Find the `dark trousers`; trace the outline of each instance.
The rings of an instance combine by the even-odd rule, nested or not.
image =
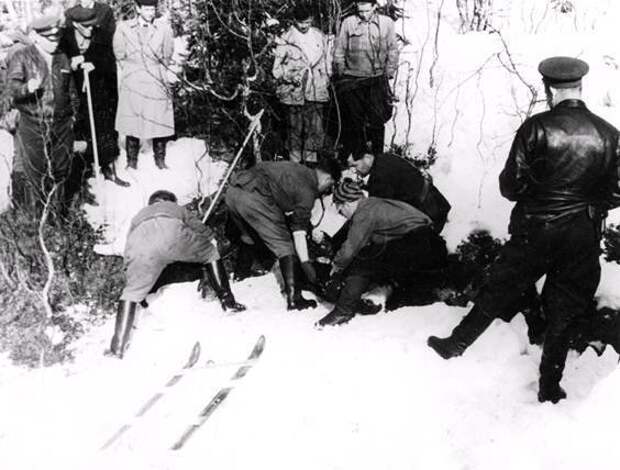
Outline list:
[[[335,307],[346,313],[354,313],[363,293],[367,290],[371,283],[393,282],[406,282],[413,276],[420,273],[420,271],[436,269],[444,265],[446,258],[446,252],[445,241],[430,229],[426,228],[414,231],[399,239],[393,240],[384,244],[373,244],[368,246],[361,251],[344,273],[344,283]]]
[[[375,154],[383,152],[385,132],[385,123],[390,117],[392,111],[386,86],[386,78],[382,76],[369,78],[344,77],[336,84],[337,105],[340,111],[340,142],[342,146],[342,157],[345,161],[350,153],[360,150],[369,150],[368,143],[370,143],[370,148]]]
[[[532,228],[524,234],[513,236],[502,249],[498,259],[491,268],[489,275],[474,303],[489,315],[509,321],[522,308],[524,299],[534,283],[546,274],[546,279],[542,293],[543,306],[548,323],[540,367],[541,381],[558,384],[561,378],[571,338],[571,325],[586,315],[600,280],[600,266],[599,262],[600,248],[597,229],[585,211],[575,217],[549,227]]]

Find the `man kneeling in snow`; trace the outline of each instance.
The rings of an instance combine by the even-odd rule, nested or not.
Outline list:
[[[211,230],[185,208],[177,204],[177,197],[171,192],[160,190],[152,194],[147,205],[133,218],[127,240],[124,257],[125,261],[126,284],[119,302],[114,334],[111,342],[110,353],[121,358],[129,345],[137,304],[143,301],[154,286],[167,266],[177,262],[202,264],[202,280],[199,285],[204,299],[209,283],[215,292],[224,310],[228,309],[234,312],[245,310],[245,306],[236,302],[228,282],[228,277],[219,255],[214,236]]]
[[[364,196],[359,183],[347,178],[334,189],[333,200],[339,212],[351,222],[346,240],[334,258],[332,273],[332,278],[328,284],[326,298],[333,298],[330,292],[342,283],[335,307],[328,315],[318,321],[317,326],[338,325],[346,323],[362,309],[361,298],[372,282],[384,282],[390,280],[406,278],[412,273],[435,263],[433,252],[429,248],[427,231],[432,230],[432,220],[421,211],[402,201]]]

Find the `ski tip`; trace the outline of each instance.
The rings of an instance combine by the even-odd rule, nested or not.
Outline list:
[[[196,342],[193,346],[188,362],[185,367],[186,368],[190,368],[194,366],[198,360],[201,354],[201,345],[199,341],[196,341]]]

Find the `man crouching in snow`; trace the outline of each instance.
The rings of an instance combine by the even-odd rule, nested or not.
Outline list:
[[[228,278],[217,249],[215,238],[211,230],[185,208],[177,204],[177,197],[171,192],[160,190],[152,194],[147,205],[132,220],[124,253],[126,284],[119,302],[114,334],[111,342],[110,353],[122,358],[129,344],[137,305],[144,300],[158,280],[166,267],[174,262],[195,263],[202,263],[202,280],[199,285],[204,299],[209,283],[215,292],[223,309],[235,312],[245,310],[245,306],[236,302],[228,282]]]
[[[428,238],[426,231],[432,230],[432,220],[423,212],[404,202],[395,200],[371,197],[366,198],[358,182],[346,178],[334,189],[333,200],[339,212],[351,222],[346,240],[334,258],[331,276],[326,292],[326,299],[335,298],[331,291],[342,283],[335,307],[330,313],[317,322],[317,327],[345,324],[364,307],[361,302],[361,296],[368,288],[372,282],[381,282],[393,279],[405,278],[414,271],[425,268],[424,263],[434,263],[429,257],[428,243],[420,243]]]
[[[288,310],[302,310],[316,307],[316,301],[302,297],[299,271],[302,270],[310,284],[317,285],[317,275],[308,254],[307,231],[310,226],[311,213],[316,200],[323,194],[327,193],[341,176],[341,170],[337,161],[329,157],[321,158],[315,168],[311,169],[299,163],[289,162],[266,162],[260,163],[249,169],[238,172],[231,179],[225,200],[231,217],[240,230],[242,243],[250,245],[254,244],[252,231],[259,236],[268,248],[278,259],[283,279]]]
[[[601,269],[599,264],[601,227],[608,210],[620,205],[618,182],[619,158],[619,133],[614,127],[588,110],[581,98],[581,78],[588,72],[588,65],[581,60],[565,57],[552,57],[539,64],[551,110],[527,118],[518,130],[504,169],[500,176],[500,188],[503,196],[516,203],[511,215],[510,230],[511,237],[502,250],[476,300],[473,308],[447,338],[430,337],[427,344],[445,359],[460,356],[488,327],[495,318],[510,319],[519,306],[521,295],[546,273],[546,278],[542,294],[544,310],[548,323],[545,335],[541,360],[538,400],[556,403],[567,396],[560,384],[575,325],[588,318],[592,300],[600,280]]]

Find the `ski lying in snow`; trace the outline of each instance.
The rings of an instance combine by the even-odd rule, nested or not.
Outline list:
[[[163,388],[152,396],[140,409],[134,416],[132,420],[129,421],[119,428],[117,432],[102,446],[100,450],[104,450],[108,448],[132,427],[135,422],[143,417],[168,391],[182,379],[186,371],[192,368],[197,362],[201,353],[200,343],[196,342],[191,351],[189,358],[182,368],[177,371],[165,384]]]
[[[183,434],[170,449],[177,450],[181,449],[194,433],[202,426],[218,407],[227,397],[234,387],[234,383],[220,389],[217,393],[206,406],[197,417],[197,421],[193,424],[189,425]],[[242,364],[230,380],[235,381],[243,378],[252,367],[256,361],[261,355],[264,349],[265,343],[265,337],[261,334],[246,362]]]

